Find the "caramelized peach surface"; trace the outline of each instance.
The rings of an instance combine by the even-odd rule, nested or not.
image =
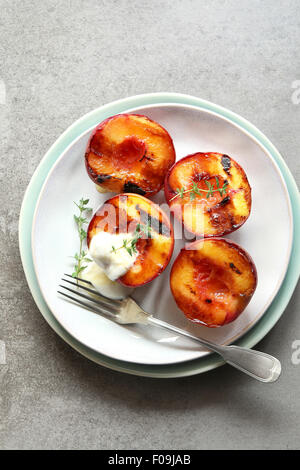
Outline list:
[[[207,238],[190,243],[180,252],[173,265],[170,276],[171,291],[178,306],[183,312],[187,318],[196,323],[200,323],[209,327],[216,327],[224,325],[233,321],[241,314],[249,302],[256,288],[257,280],[256,268],[250,256],[238,245],[228,240],[219,238]]]
[[[165,181],[165,195],[168,203],[177,218],[182,221],[187,230],[197,235],[206,237],[213,236],[220,236],[232,232],[241,226],[249,218],[251,207],[251,189],[244,171],[239,164],[230,157],[219,153],[196,153],[186,157],[179,161],[170,169]],[[215,190],[207,199],[207,193],[209,184],[215,189],[225,186],[226,190],[225,195]],[[192,201],[188,190],[192,189],[194,183],[203,194],[195,194]],[[176,191],[182,188],[186,191],[181,197],[176,195]]]
[[[97,126],[90,137],[85,156],[86,167],[88,174],[102,192],[129,192],[148,196],[156,194],[162,187],[166,173],[175,161],[175,151],[171,137],[163,127],[145,116],[139,115],[120,114],[107,119]]]
[[[100,231],[106,231],[112,233],[129,233],[134,232],[138,224],[150,226],[150,231],[151,239],[144,235],[139,239],[136,246],[138,251],[138,255],[133,266],[118,280],[124,285],[131,287],[136,287],[148,283],[162,273],[168,264],[172,255],[174,243],[173,228],[166,214],[161,210],[159,206],[142,196],[135,194],[120,194],[106,201],[97,211],[90,222],[87,234],[87,239],[88,247],[93,236]]]

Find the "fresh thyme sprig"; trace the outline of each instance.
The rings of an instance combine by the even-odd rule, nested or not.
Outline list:
[[[74,271],[72,274],[73,277],[78,277],[81,272],[86,268],[85,262],[91,262],[92,260],[87,257],[87,252],[83,248],[83,243],[86,238],[87,234],[84,228],[84,226],[89,222],[85,215],[93,210],[87,206],[89,199],[85,199],[81,198],[78,204],[75,201],[74,203],[80,211],[78,216],[74,214],[74,218],[77,228],[80,241],[79,249],[79,253],[75,253],[74,258],[75,260]]]
[[[205,183],[208,189],[207,190],[203,189],[200,189],[197,183],[193,182],[192,188],[188,189],[184,188],[184,187],[175,189],[176,195],[171,198],[170,202],[178,197],[182,198],[183,200],[184,194],[190,193],[190,201],[193,201],[196,197],[198,195],[203,196],[202,192],[203,193],[206,193],[206,197],[207,199],[213,195],[213,193],[218,192],[222,196],[226,194],[227,189],[228,185],[228,181],[225,181],[222,187],[220,187],[220,183],[218,177],[215,177],[216,183],[216,187],[213,186],[215,185],[206,180],[205,179]]]
[[[151,238],[151,225],[149,221],[146,225],[142,225],[138,223],[133,234],[133,236],[132,240],[126,239],[123,240],[123,245],[117,248],[116,249],[113,245],[112,248],[112,252],[116,253],[119,249],[125,248],[127,252],[128,252],[131,257],[135,253],[137,253],[137,250],[136,245],[138,241],[143,235],[143,234],[147,235],[148,238]]]

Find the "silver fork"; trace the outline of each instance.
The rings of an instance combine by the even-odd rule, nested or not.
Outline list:
[[[154,325],[168,330],[189,338],[199,343],[206,348],[217,353],[229,364],[252,377],[260,381],[268,383],[276,381],[280,375],[281,371],[281,365],[279,360],[272,356],[262,352],[237,346],[221,346],[195,336],[185,331],[156,318],[146,312],[129,296],[123,300],[110,299],[102,295],[94,289],[92,284],[88,281],[65,274],[69,279],[61,279],[65,282],[76,287],[76,289],[62,285],[59,286],[64,289],[64,292],[58,290],[58,293],[71,300],[100,315],[104,315],[116,322],[122,324],[134,323],[130,319],[130,315],[138,316],[136,323],[148,325]],[[80,287],[85,293],[78,291]],[[69,292],[74,295],[67,294],[65,291]],[[74,281],[80,281],[80,284]],[[87,302],[81,299],[87,300]]]

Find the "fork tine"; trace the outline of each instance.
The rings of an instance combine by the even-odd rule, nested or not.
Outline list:
[[[67,274],[68,273],[64,273],[64,275],[76,280],[86,283],[90,285],[91,285],[93,284],[89,281],[75,276]]]
[[[61,294],[62,296],[66,297],[92,311],[95,313],[102,315],[104,314],[111,317],[115,318],[115,315],[110,312],[106,311],[100,310],[100,308],[97,308],[91,305],[90,303],[84,302],[65,293],[58,290],[57,293]]]
[[[72,282],[69,280],[62,278],[63,281],[80,288],[91,293],[96,295],[101,298],[101,300],[105,303],[109,305],[113,305],[112,304],[116,306],[119,305],[123,301],[116,299],[110,299],[104,296],[94,289],[91,289],[85,286],[79,285],[76,283]],[[82,280],[79,278],[74,278],[77,279]]]
[[[113,305],[110,305],[106,304],[99,300],[94,299],[90,296],[84,294],[80,292],[73,289],[67,287],[63,285],[60,285],[58,286],[71,292],[80,297],[82,297],[96,304],[101,307],[102,310],[104,310],[110,314],[116,314],[118,313],[118,309]]]

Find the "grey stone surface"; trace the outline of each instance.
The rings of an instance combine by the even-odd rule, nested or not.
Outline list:
[[[138,449],[143,448],[182,449],[299,448],[300,420],[300,366],[291,364],[292,342],[300,338],[299,291],[295,293],[283,317],[257,348],[280,357],[283,367],[282,378],[272,386],[257,383],[227,366],[206,374],[184,379],[160,380],[128,376],[97,366],[75,352],[52,331],[40,314],[27,288],[18,251],[18,217],[23,194],[33,172],[46,150],[73,121],[90,110],[116,99],[145,92],[174,91],[195,95],[228,107],[256,124],[279,148],[299,184],[300,176],[299,156],[300,140],[299,124],[300,106],[292,102],[293,84],[300,76],[299,60],[300,40],[300,4],[298,0],[235,1],[157,0],[145,1],[71,0],[67,2],[50,0],[0,0],[0,168],[1,175],[0,256],[0,290],[1,294],[0,339],[6,345],[6,364],[0,364],[0,449],[67,448]]]

